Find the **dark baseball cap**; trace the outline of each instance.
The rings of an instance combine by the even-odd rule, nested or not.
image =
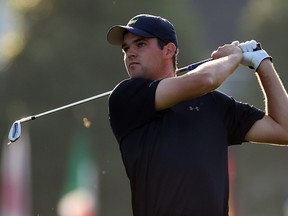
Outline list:
[[[171,42],[175,44],[178,49],[178,44],[176,32],[174,26],[168,20],[161,17],[147,14],[141,14],[134,17],[130,20],[126,26],[122,25],[118,25],[114,26],[108,31],[107,38],[108,42],[113,45],[122,45],[124,34],[127,31],[139,36],[150,38],[158,38],[164,42],[167,43]]]

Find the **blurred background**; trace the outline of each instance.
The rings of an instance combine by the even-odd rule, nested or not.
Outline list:
[[[132,216],[129,183],[122,163],[118,146],[109,125],[107,97],[44,117],[36,121],[22,124],[22,135],[16,143],[8,145],[7,135],[13,122],[20,118],[36,114],[101,93],[112,90],[116,84],[127,77],[123,62],[123,58],[120,48],[109,45],[106,41],[106,34],[110,27],[117,24],[126,24],[135,14],[148,13],[163,16],[172,22],[177,30],[180,49],[179,60],[179,68],[210,57],[211,52],[219,46],[236,40],[243,41],[254,39],[261,42],[263,47],[270,54],[286,88],[288,79],[286,54],[288,33],[288,4],[287,0],[243,0],[239,1],[221,0],[217,1],[207,0],[105,0],[0,0],[0,127],[1,203],[0,216],[112,216],[119,215]],[[286,147],[280,147],[245,143],[230,148],[230,216],[237,216],[288,216],[288,193],[288,151]],[[247,102],[263,109],[263,97],[255,75],[250,69],[241,66],[234,75],[229,78],[220,90],[240,101]]]

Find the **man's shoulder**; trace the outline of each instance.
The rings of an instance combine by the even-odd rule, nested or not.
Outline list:
[[[144,91],[149,88],[154,87],[156,88],[159,82],[158,80],[152,80],[141,78],[129,78],[131,79],[126,79],[122,81],[118,84],[116,86],[113,90],[112,95],[115,94],[117,94],[123,92],[127,92],[127,91],[131,93],[140,91]]]

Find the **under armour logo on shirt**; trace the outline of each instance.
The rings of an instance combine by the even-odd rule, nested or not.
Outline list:
[[[189,110],[192,111],[199,111],[201,109],[197,106],[193,107],[194,106],[189,106]]]

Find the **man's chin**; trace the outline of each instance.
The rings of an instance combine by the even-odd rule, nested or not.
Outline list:
[[[130,77],[133,78],[143,78],[143,76],[139,74],[130,74]]]
[[[141,71],[137,70],[129,70],[129,72],[128,72],[130,76],[130,77],[134,78],[143,77],[143,73]]]

